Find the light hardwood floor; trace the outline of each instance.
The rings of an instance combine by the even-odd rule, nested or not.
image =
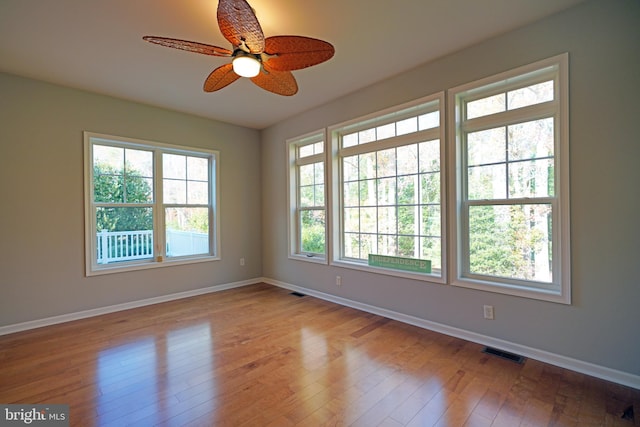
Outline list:
[[[640,391],[531,360],[519,364],[483,353],[482,346],[307,296],[295,297],[289,291],[264,284],[255,285],[86,319],[0,337],[0,403],[30,403],[69,404],[71,426],[241,426],[429,426],[634,426],[634,421],[620,418],[630,404],[640,411]]]

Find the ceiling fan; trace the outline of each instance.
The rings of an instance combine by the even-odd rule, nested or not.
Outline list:
[[[207,55],[231,57],[233,61],[214,69],[204,82],[204,91],[209,92],[220,90],[242,77],[247,77],[258,86],[266,90],[280,95],[291,96],[298,92],[297,83],[291,71],[316,65],[333,57],[335,50],[330,43],[312,38],[300,36],[275,36],[266,38],[251,6],[244,0],[219,0],[217,11],[217,20],[221,33],[233,46],[232,50],[207,44],[171,38],[144,35],[143,40],[159,45]]]

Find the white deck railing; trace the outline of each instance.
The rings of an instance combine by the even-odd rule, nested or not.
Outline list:
[[[97,264],[105,264],[115,262],[148,259],[154,257],[153,230],[142,230],[140,231],[130,231],[110,232],[104,231],[97,233]],[[208,234],[173,230],[167,230],[166,256],[179,256],[209,253],[209,241]]]

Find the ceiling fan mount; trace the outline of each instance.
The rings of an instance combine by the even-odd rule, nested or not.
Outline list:
[[[203,89],[207,92],[218,91],[244,76],[250,78],[253,83],[266,90],[280,95],[291,96],[298,92],[297,83],[291,71],[309,67],[324,62],[334,56],[335,49],[329,42],[302,36],[279,36],[265,37],[253,10],[246,0],[219,0],[217,12],[217,20],[222,35],[232,44],[233,50],[186,40],[153,36],[143,36],[144,40],[159,45],[202,54],[232,58],[232,62],[223,65],[212,71],[205,81]]]

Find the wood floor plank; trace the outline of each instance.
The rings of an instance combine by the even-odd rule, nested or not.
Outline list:
[[[292,426],[467,426],[594,426],[633,427],[639,420],[622,419],[623,412],[631,406],[640,414],[640,391],[532,360],[519,364],[481,352],[482,346],[315,298],[291,296],[288,291],[265,284],[254,285],[80,320],[0,337],[0,403],[62,403],[70,405],[71,426]]]

